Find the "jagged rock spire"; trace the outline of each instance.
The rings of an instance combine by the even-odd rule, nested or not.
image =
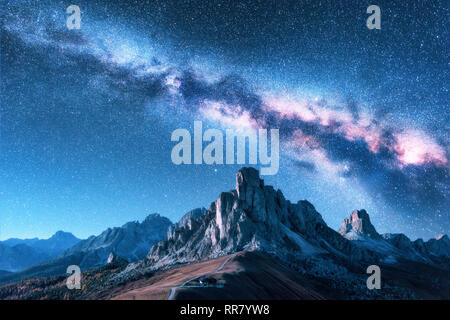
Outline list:
[[[375,239],[380,239],[381,237],[372,224],[369,216],[365,209],[359,210],[354,210],[349,218],[345,218],[338,232],[345,237],[352,238],[362,236],[366,236]]]

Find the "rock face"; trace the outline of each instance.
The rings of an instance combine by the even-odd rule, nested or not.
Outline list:
[[[345,218],[338,232],[343,236],[350,240],[356,240],[362,237],[368,237],[374,239],[381,239],[381,236],[380,236],[371,222],[368,213],[363,209],[359,210],[354,210],[349,218]]]
[[[80,253],[84,254],[80,265],[83,268],[90,268],[96,266],[103,265],[107,262],[109,255],[118,256],[130,262],[144,258],[154,243],[166,238],[168,229],[172,224],[170,220],[157,214],[152,214],[140,223],[136,221],[126,223],[122,227],[110,228],[101,233],[99,236],[92,236],[85,240],[81,241],[63,253],[65,257]]]
[[[106,262],[107,265],[111,265],[124,264],[126,265],[128,262],[128,261],[116,255],[115,255],[111,252]]]
[[[115,257],[113,253],[110,253],[106,262],[106,264],[108,264],[112,263]]]
[[[169,228],[168,238],[172,234],[172,230],[176,227],[183,227],[187,226],[190,229],[192,229],[195,222],[198,218],[205,214],[207,210],[204,208],[198,208],[192,210],[188,212],[174,225]]]
[[[193,262],[247,249],[252,250],[262,250],[274,252],[278,254],[290,252],[307,256],[332,252],[338,252],[342,255],[362,258],[370,254],[341,237],[338,233],[327,227],[321,216],[308,201],[304,200],[293,203],[285,199],[281,191],[265,185],[257,170],[252,168],[243,168],[237,172],[235,189],[221,193],[216,201],[211,204],[207,211],[196,217],[190,217],[175,225],[169,229],[168,239],[153,246],[147,257],[147,262],[155,268],[181,262]]]

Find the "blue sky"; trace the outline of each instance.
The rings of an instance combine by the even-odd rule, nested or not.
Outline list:
[[[279,128],[281,149],[280,169],[278,175],[265,177],[266,183],[281,189],[289,200],[309,199],[331,227],[336,228],[353,209],[366,208],[379,232],[403,232],[414,239],[449,232],[448,91],[448,8],[436,1],[419,4],[381,0],[382,30],[368,30],[365,26],[367,2],[359,1],[345,4],[310,1],[243,1],[232,4],[191,0],[183,2],[78,1],[82,14],[81,30],[68,30],[65,25],[67,3],[63,1],[7,1],[2,4],[1,91],[0,240],[12,237],[48,237],[58,230],[69,231],[82,238],[131,220],[141,220],[150,213],[157,212],[175,221],[190,209],[209,205],[220,193],[234,187],[237,166],[223,165],[176,166],[170,161],[172,131],[178,128],[192,129],[193,121],[202,120],[208,127],[225,129],[230,120],[248,121],[258,127]]]

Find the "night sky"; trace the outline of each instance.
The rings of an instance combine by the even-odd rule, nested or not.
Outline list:
[[[206,128],[280,128],[280,168],[278,174],[264,177],[266,183],[281,189],[288,200],[308,199],[322,215],[329,226],[336,229],[353,209],[366,208],[378,232],[402,232],[413,239],[420,237],[427,239],[441,233],[450,233],[449,154],[449,9],[446,1],[205,1],[80,1],[6,1],[1,6],[0,238],[13,237],[48,237],[61,228],[83,238],[131,220],[141,220],[150,213],[157,212],[175,221],[190,209],[209,205],[220,193],[234,188],[237,165],[173,165],[170,156],[175,143],[170,140],[172,131],[178,128],[192,129],[194,120],[202,120]],[[67,30],[65,9],[72,3],[81,7],[81,30]],[[367,8],[372,3],[381,7],[381,31],[366,28]]]

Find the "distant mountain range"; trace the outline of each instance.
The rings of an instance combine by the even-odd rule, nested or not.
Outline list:
[[[0,270],[15,272],[48,260],[55,258],[74,245],[81,240],[67,232],[59,231],[48,239],[40,239],[36,238],[30,239],[21,239],[13,238],[0,242]]]
[[[144,258],[153,244],[167,237],[168,228],[173,225],[170,220],[157,214],[151,214],[141,222],[135,221],[129,222],[120,227],[109,228],[97,236],[92,236],[85,240],[79,240],[72,236],[75,240],[69,241],[71,237],[64,233],[58,232],[51,238],[47,240],[29,239],[25,240],[11,239],[4,241],[12,247],[2,245],[6,248],[3,256],[0,242],[0,261],[9,261],[0,265],[0,269],[17,272],[0,275],[0,283],[9,282],[31,277],[43,277],[66,273],[67,265],[78,265],[83,271],[106,264],[110,254],[120,257],[130,262]],[[2,259],[8,255],[8,260]],[[26,255],[23,250],[29,251]]]
[[[421,239],[412,241],[405,235],[401,233],[391,234],[392,233],[379,234],[371,223],[369,216],[365,210],[354,210],[350,216],[344,220],[338,232],[344,237],[361,247],[368,248],[385,256],[386,261],[394,262],[398,259],[406,259],[423,262],[430,264],[436,264],[447,263],[450,258],[450,238],[446,235],[439,235],[435,238],[425,242]]]
[[[155,213],[148,216],[140,223],[138,221],[128,222],[121,227],[109,228],[103,232],[98,236],[92,236],[85,240],[81,241],[64,252],[63,256],[68,257],[78,253],[83,253],[83,259],[77,264],[82,268],[90,268],[103,265],[107,262],[108,257],[112,253],[130,262],[144,258],[148,253],[149,249],[156,243],[166,238],[168,229],[173,223],[167,218]]]
[[[3,270],[0,270],[0,276],[10,274],[11,272]]]
[[[403,234],[379,234],[364,209],[354,211],[345,219],[338,231],[329,228],[311,203],[305,200],[293,203],[285,199],[282,192],[264,184],[256,169],[243,168],[237,172],[235,189],[220,194],[208,209],[200,208],[188,212],[175,224],[157,214],[150,215],[142,223],[130,222],[119,228],[108,229],[98,236],[81,241],[65,251],[57,258],[19,272],[0,276],[0,283],[10,282],[25,278],[64,274],[68,264],[80,265],[90,289],[85,292],[68,292],[61,289],[65,276],[48,281],[37,279],[0,287],[0,298],[55,299],[69,298],[78,299],[220,299],[228,298],[257,299],[450,299],[450,241],[447,235],[440,235],[425,242],[421,239],[412,241]],[[366,285],[367,275],[366,270],[372,264],[381,268],[382,290],[369,290]]]

